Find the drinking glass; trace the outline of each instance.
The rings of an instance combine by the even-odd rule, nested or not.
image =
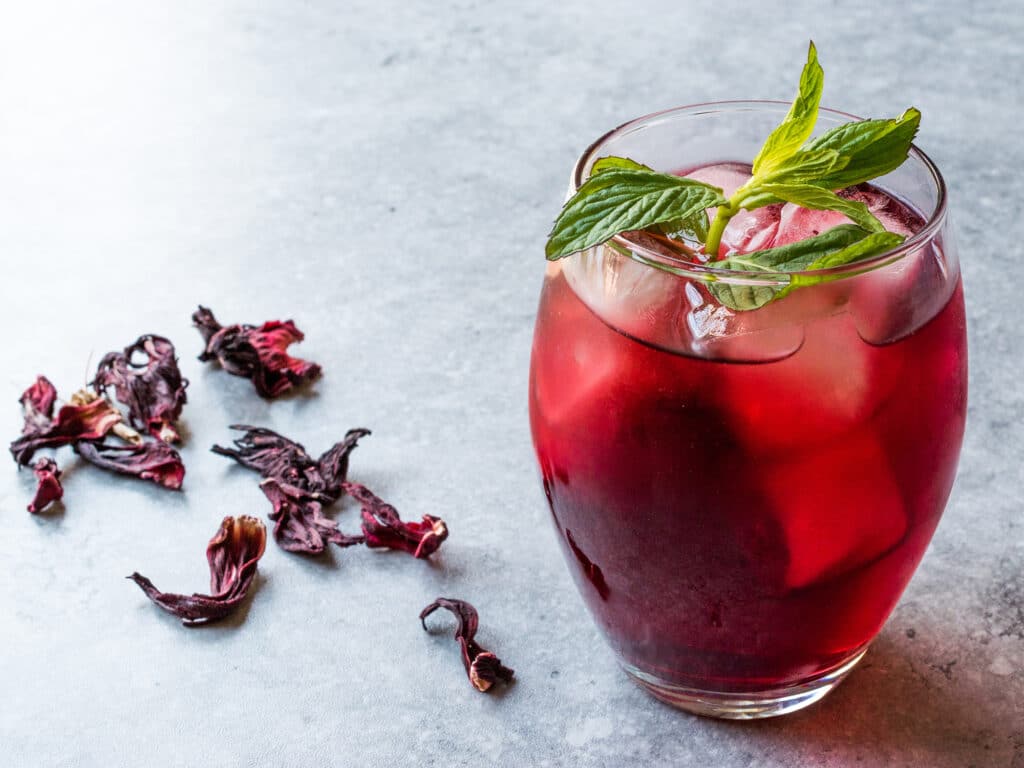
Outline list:
[[[794,711],[821,699],[856,665],[893,610],[933,535],[952,486],[965,422],[967,377],[964,309],[958,259],[948,217],[944,182],[930,158],[914,147],[900,169],[872,183],[897,205],[913,209],[924,221],[916,235],[879,257],[814,273],[815,280],[754,311],[734,311],[716,301],[708,286],[717,281],[748,292],[812,273],[779,276],[731,271],[686,261],[645,233],[629,233],[547,266],[535,328],[529,395],[532,434],[544,488],[564,555],[580,593],[628,675],[660,699],[690,712],[726,718],[760,718]],[[618,154],[668,173],[752,157],[789,108],[785,102],[725,102],[677,108],[634,120],[604,135],[582,154],[571,175],[570,195],[580,187],[597,157]],[[852,117],[822,109],[819,132]]]

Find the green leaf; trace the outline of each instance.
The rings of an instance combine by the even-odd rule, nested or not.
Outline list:
[[[739,311],[747,311],[757,309],[772,301],[784,286],[777,286],[736,284],[721,282],[712,282],[707,285],[713,296],[723,305],[731,309]]]
[[[555,260],[601,243],[621,232],[642,229],[667,222],[686,221],[708,208],[726,203],[722,190],[695,180],[626,165],[612,168],[609,162],[600,173],[590,177],[566,204],[556,220],[545,249],[548,260]]]
[[[911,108],[895,119],[857,121],[837,126],[812,140],[806,147],[807,151],[832,149],[849,159],[845,167],[833,170],[815,181],[815,185],[834,190],[849,187],[889,173],[899,167],[905,160],[920,123],[921,114],[916,108]]]
[[[844,249],[862,240],[870,234],[867,230],[854,224],[843,224],[832,228],[821,234],[782,246],[732,256],[722,261],[713,263],[715,267],[748,271],[761,270],[768,272],[790,272],[806,270],[818,258],[825,254]]]
[[[906,238],[902,235],[886,231],[875,232],[860,240],[840,250],[825,254],[814,260],[806,267],[806,271],[821,270],[840,266],[869,258],[884,253],[901,244]],[[806,280],[813,280],[812,276],[796,276]]]
[[[657,227],[661,233],[672,239],[690,240],[704,243],[707,237],[709,222],[707,211],[703,209],[684,219],[678,219],[658,224]]]
[[[843,169],[849,162],[849,158],[832,149],[817,149],[815,150],[802,150],[792,155],[777,166],[760,176],[754,176],[745,186],[749,189],[759,189],[766,183],[790,184],[795,183],[810,183]]]
[[[706,211],[702,210],[687,218],[665,222],[655,225],[656,229],[666,236],[673,239],[694,240],[703,243],[707,237],[708,219]],[[654,172],[651,168],[629,158],[613,156],[607,156],[597,160],[591,167],[591,176],[611,170],[644,170]]]
[[[810,136],[816,122],[823,85],[824,72],[818,62],[815,44],[810,42],[807,61],[802,71],[798,93],[782,123],[771,132],[753,163],[753,172],[755,176],[765,171],[771,170],[799,149]]]
[[[884,226],[869,210],[864,203],[844,198],[826,189],[808,184],[766,184],[758,187],[759,191],[770,195],[782,201],[795,204],[807,209],[836,211],[844,215],[854,223],[871,232],[884,232]]]
[[[852,224],[837,226],[820,235],[777,248],[742,254],[714,264],[714,266],[751,272],[763,271],[766,278],[778,279],[777,283],[769,285],[734,284],[718,281],[709,283],[708,288],[719,302],[731,309],[744,311],[756,309],[785,296],[797,288],[824,282],[834,278],[827,275],[794,274],[783,278],[786,273],[800,273],[832,268],[868,258],[886,252],[903,242],[904,237],[887,231],[871,232]]]
[[[606,156],[599,159],[593,163],[590,172],[591,177],[610,170],[642,170],[654,172],[650,167],[625,157],[611,156]]]

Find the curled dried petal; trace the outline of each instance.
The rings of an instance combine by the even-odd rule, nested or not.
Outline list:
[[[321,374],[320,365],[290,356],[287,351],[291,344],[302,341],[305,337],[292,321],[269,321],[260,326],[242,325],[221,326],[208,308],[200,306],[193,316],[193,322],[205,340],[206,346],[199,358],[203,362],[216,359],[227,372],[252,380],[259,394],[268,398],[276,397],[295,387],[318,378]]]
[[[434,553],[448,536],[447,526],[441,518],[425,514],[420,522],[403,522],[396,509],[382,500],[361,484],[345,482],[343,489],[362,505],[362,527],[368,547],[375,548],[387,548],[405,551],[417,558],[424,559]]]
[[[120,353],[110,352],[100,362],[94,384],[102,394],[109,386],[114,388],[117,399],[128,407],[130,420],[133,425],[166,442],[178,442],[180,438],[174,423],[179,418],[186,399],[187,380],[182,377],[172,343],[163,337],[150,334],[142,336]],[[136,359],[140,353],[146,357],[145,361]]]
[[[237,608],[244,599],[256,574],[258,562],[265,550],[266,530],[261,520],[247,516],[226,517],[208,545],[207,556],[210,572],[211,595],[196,594],[186,595],[160,592],[149,579],[136,572],[129,576],[156,605],[180,618],[185,625],[194,625],[212,622],[226,617]]]
[[[97,397],[89,392],[78,399],[79,404],[64,405],[58,412],[56,418],[46,424],[28,430],[29,422],[26,408],[26,431],[21,438],[11,443],[10,450],[16,461],[23,466],[28,464],[37,450],[46,447],[53,448],[73,443],[82,440],[93,440],[100,439],[121,421],[121,415],[106,399]],[[23,407],[26,400],[23,395]]]
[[[265,551],[266,531],[264,524],[257,518],[249,516],[242,516],[238,518],[226,517],[217,533],[210,541],[207,548],[207,558],[210,571],[210,590],[215,597],[230,599],[243,593],[256,569],[257,563]]]
[[[515,670],[505,667],[497,656],[481,647],[474,639],[478,628],[478,613],[470,603],[460,600],[440,597],[421,611],[420,615],[421,623],[426,631],[426,617],[441,607],[456,615],[457,624],[454,636],[460,646],[463,662],[468,677],[476,689],[482,692],[488,691],[499,680],[507,683],[511,682]]]
[[[287,551],[306,554],[318,554],[324,551],[328,542],[343,547],[363,543],[364,537],[346,535],[338,529],[337,523],[323,515],[323,502],[327,500],[324,496],[281,481],[275,478],[268,478],[262,482],[260,487],[275,509],[269,516],[275,523],[273,534],[281,547]]]
[[[324,491],[331,492],[336,497],[340,495],[347,476],[350,455],[353,449],[357,446],[359,439],[371,435],[371,430],[363,428],[355,428],[347,431],[343,439],[322,454],[317,461],[317,466],[324,485]]]
[[[148,441],[138,445],[116,445],[94,441],[80,441],[75,443],[74,450],[84,459],[97,466],[117,473],[135,476],[173,490],[180,490],[185,474],[185,470],[180,454],[168,444],[161,441]]]
[[[35,382],[22,395],[18,402],[22,405],[25,420],[23,434],[37,433],[49,427],[52,421],[57,392],[53,384],[45,377],[40,374]]]
[[[268,429],[243,425],[232,425],[232,429],[244,431],[244,435],[234,441],[236,448],[228,448],[216,445],[211,449],[214,453],[232,458],[244,466],[259,472],[263,478],[273,478],[285,484],[295,486],[319,495],[326,504],[336,500],[342,493],[341,487],[346,478],[350,453],[356,447],[359,439],[371,434],[369,430],[361,428],[349,430],[342,441],[337,443],[317,460],[312,459],[302,445]]]
[[[63,490],[60,479],[62,473],[55,461],[51,458],[46,457],[37,460],[33,466],[33,471],[38,481],[37,489],[34,497],[27,508],[29,512],[34,514],[42,512],[52,503],[62,498]]]

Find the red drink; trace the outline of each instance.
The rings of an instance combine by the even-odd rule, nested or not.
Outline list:
[[[686,267],[667,273],[603,246],[548,266],[537,319],[530,379],[530,418],[544,487],[569,567],[595,619],[629,672],[663,698],[695,711],[724,712],[692,703],[695,694],[724,700],[765,698],[781,713],[780,700],[805,692],[819,699],[860,655],[887,619],[928,545],[953,483],[966,412],[966,355],[963,299],[955,253],[938,230],[887,263],[798,290],[754,312],[729,312]],[[837,217],[787,206],[731,223],[726,242],[733,248],[766,247],[804,238],[817,217]],[[921,231],[925,221],[892,197],[862,189],[862,195],[886,224]]]

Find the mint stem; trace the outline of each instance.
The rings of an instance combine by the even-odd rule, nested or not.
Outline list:
[[[725,229],[729,221],[739,209],[730,200],[730,204],[719,206],[709,228],[704,250],[710,262],[718,259],[721,240]]]

